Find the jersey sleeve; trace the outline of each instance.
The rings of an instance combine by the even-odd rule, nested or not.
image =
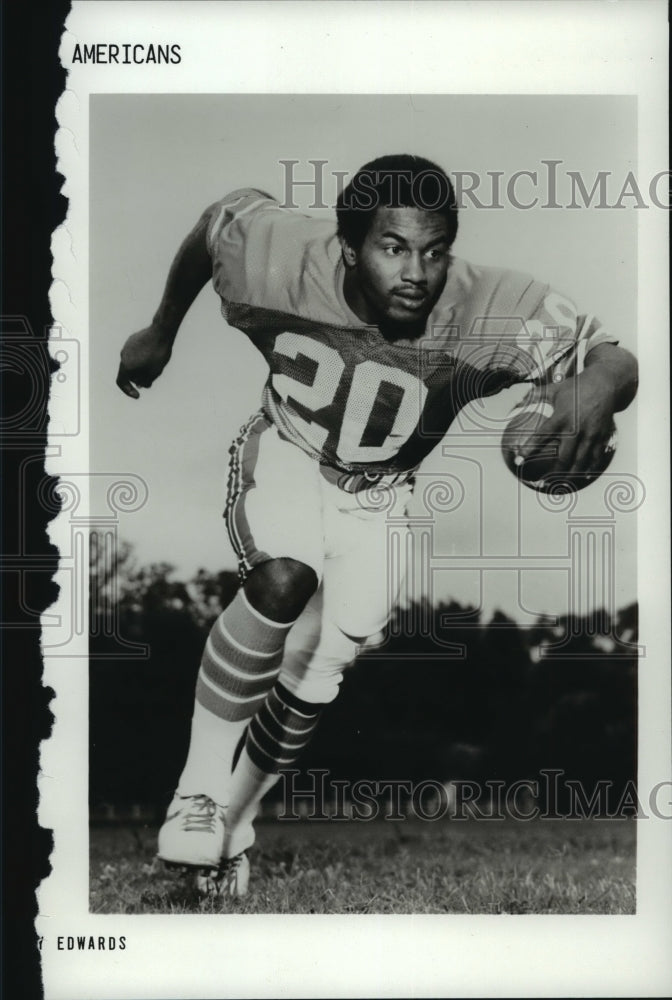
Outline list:
[[[484,381],[484,396],[516,383],[533,383],[539,385],[560,381],[581,371],[587,353],[601,343],[618,343],[617,339],[592,315],[579,312],[570,299],[546,285],[533,281],[524,286],[521,280],[517,288],[514,281],[507,280],[504,290],[506,295],[494,294],[476,318],[472,330],[476,335],[472,341],[473,348],[470,352],[478,368],[488,376]]]
[[[250,304],[256,298],[263,299],[273,272],[272,258],[278,257],[273,220],[283,213],[276,200],[261,190],[247,188],[234,191],[225,197],[214,207],[211,220],[206,233],[206,240],[212,263],[212,284],[221,301],[221,309],[225,319],[236,324],[231,315],[232,304]]]
[[[212,207],[205,239],[212,262],[212,284],[221,301],[222,313],[227,322],[254,337],[253,328],[264,337],[270,315],[294,316],[317,322],[344,324],[343,312],[336,295],[335,278],[337,240],[333,223],[286,208],[270,195],[258,189],[248,188],[234,191]]]
[[[479,373],[478,393],[485,397],[517,383],[543,384],[564,379],[581,370],[587,353],[601,343],[618,343],[617,338],[592,315],[580,312],[570,298],[526,274],[508,270],[463,265],[452,296],[461,304],[454,317],[457,342],[457,357]]]
[[[582,372],[586,355],[599,344],[606,343],[618,344],[618,340],[593,314],[579,313],[571,299],[548,287],[538,305],[519,333],[516,342],[527,371],[522,381],[541,385],[562,380]]]
[[[246,188],[234,191],[221,199],[214,209],[206,234],[206,240],[210,256],[216,259],[219,242],[223,239],[230,243],[243,245],[248,217],[260,210],[277,208],[277,201],[269,195],[257,189]]]

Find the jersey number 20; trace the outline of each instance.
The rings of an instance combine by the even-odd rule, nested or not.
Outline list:
[[[427,395],[427,389],[419,378],[398,368],[386,365],[374,360],[364,360],[355,366],[343,413],[336,453],[342,462],[363,462],[384,461],[392,458],[417,426]],[[321,342],[290,332],[282,332],[276,339],[274,351],[295,361],[300,354],[309,358],[317,365],[312,383],[307,385],[288,375],[276,373],[272,376],[273,387],[286,404],[290,397],[304,407],[315,412],[333,403],[346,364],[335,349]],[[396,409],[390,428],[383,441],[375,445],[365,445],[361,443],[366,437],[382,381],[389,383],[402,390],[395,395]],[[307,421],[297,415],[293,419],[302,426],[302,433],[319,451],[323,448],[330,430],[321,426],[315,420]]]

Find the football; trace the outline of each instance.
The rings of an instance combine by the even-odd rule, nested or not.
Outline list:
[[[566,493],[579,491],[594,482],[608,467],[616,450],[617,438],[616,426],[612,423],[610,436],[595,467],[582,473],[568,473],[557,469],[559,438],[546,440],[544,436],[544,425],[554,412],[552,397],[547,390],[533,388],[514,409],[502,436],[501,446],[505,463],[512,473],[527,487],[545,493]],[[525,458],[520,454],[521,445],[536,433],[539,437],[539,446]]]

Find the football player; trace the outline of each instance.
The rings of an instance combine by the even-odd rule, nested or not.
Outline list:
[[[593,317],[578,314],[572,302],[546,285],[514,271],[472,265],[451,255],[459,223],[453,186],[442,168],[416,155],[384,156],[363,166],[337,199],[337,225],[284,208],[272,196],[255,189],[238,190],[207,208],[176,254],[158,310],[150,326],[129,337],[122,350],[117,385],[132,399],[153,383],[167,364],[181,321],[201,288],[212,278],[227,323],[245,333],[262,353],[270,369],[260,404],[231,447],[225,518],[240,567],[241,588],[209,632],[198,677],[188,756],[159,838],[158,857],[177,866],[196,869],[233,897],[245,894],[248,877],[247,850],[254,841],[253,823],[262,798],[308,743],[322,708],[336,697],[344,668],[356,658],[359,645],[387,623],[401,580],[387,572],[388,519],[399,531],[412,492],[414,472],[466,403],[520,382],[557,385],[554,413],[545,430],[561,439],[558,466],[573,472],[587,471],[609,437],[613,413],[627,405],[636,391],[635,361]],[[569,434],[579,405],[580,433]]]

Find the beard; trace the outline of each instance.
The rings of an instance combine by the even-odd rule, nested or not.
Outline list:
[[[377,325],[382,336],[388,341],[392,343],[399,340],[416,341],[422,338],[426,334],[427,322],[444,289],[453,259],[450,254],[445,279],[437,290],[421,315],[409,321],[398,320],[385,316],[381,317]]]
[[[389,319],[383,319],[378,324],[379,330],[384,339],[391,343],[402,340],[413,341],[419,340],[425,335],[427,321],[429,317],[429,313],[410,324]]]

